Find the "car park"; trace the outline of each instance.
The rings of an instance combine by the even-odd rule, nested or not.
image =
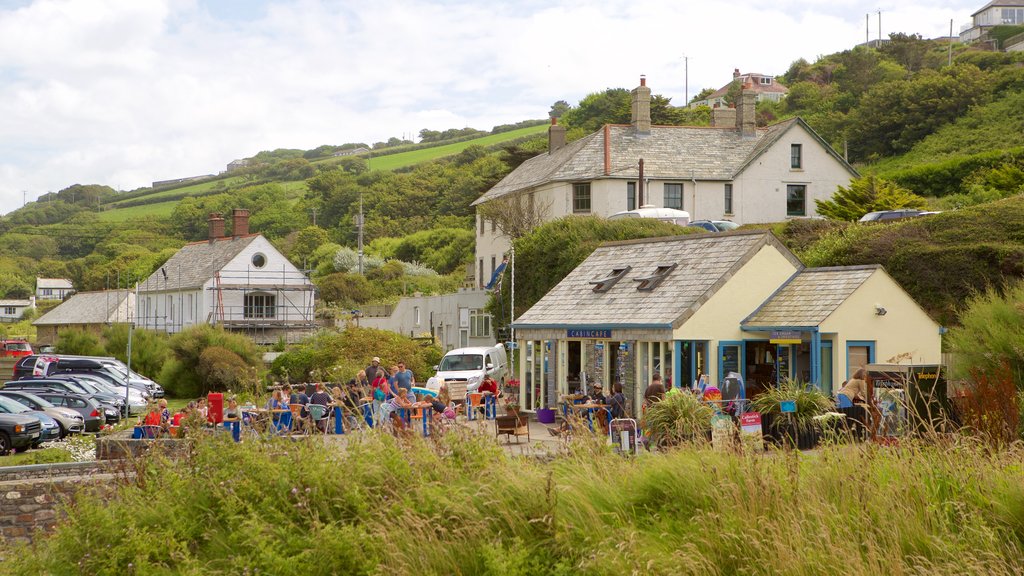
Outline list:
[[[22,358],[15,364],[13,376],[16,380],[34,375],[42,370],[47,376],[60,373],[73,373],[78,374],[85,373],[94,374],[113,384],[127,384],[138,389],[149,396],[160,397],[164,396],[164,390],[159,384],[132,371],[129,373],[126,365],[115,358],[62,355],[48,357],[56,360],[36,365],[41,355],[33,355]]]
[[[88,390],[108,394],[117,399],[113,404],[124,414],[124,403],[127,395],[129,410],[128,415],[140,413],[144,411],[148,403],[148,397],[144,392],[129,386],[113,384],[94,374],[76,374],[59,374],[50,377],[61,379],[71,379]]]
[[[727,232],[739,228],[739,225],[734,222],[725,220],[694,220],[687,225],[690,227],[694,227],[703,229],[709,232]]]
[[[35,444],[39,439],[41,435],[42,424],[38,418],[29,415],[0,413],[0,455],[4,455],[13,450],[21,452],[26,450]]]
[[[69,375],[58,375],[50,377],[32,377],[6,383],[3,389],[47,389],[88,396],[105,408],[113,409],[115,416],[114,421],[119,421],[121,415],[124,411],[124,399],[113,395],[107,392],[93,392],[73,376]]]
[[[105,387],[98,386],[95,382],[88,379],[88,375],[70,374],[59,374],[49,377],[49,379],[65,380],[72,382],[86,394],[98,401],[102,405],[111,407],[116,409],[119,415],[126,416],[131,414],[125,410],[125,398],[111,391]]]
[[[79,434],[84,432],[84,417],[77,412],[68,408],[59,407],[30,392],[21,390],[0,390],[0,396],[12,399],[34,410],[43,412],[55,420],[60,427],[60,438],[69,434]]]
[[[55,420],[41,411],[36,411],[25,405],[12,399],[4,397],[0,397],[0,413],[27,415],[38,419],[41,425],[39,437],[32,442],[32,446],[36,447],[43,442],[58,440],[60,437],[60,426]]]
[[[44,389],[42,390],[32,390],[33,394],[57,406],[71,409],[83,416],[85,432],[91,433],[99,432],[105,422],[105,418],[102,407],[93,400],[83,395],[64,393]]]

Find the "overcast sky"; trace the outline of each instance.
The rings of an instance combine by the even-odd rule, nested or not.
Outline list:
[[[126,191],[161,180],[223,171],[227,162],[273,148],[313,148],[319,145],[377,141],[416,134],[423,128],[438,130],[467,126],[488,130],[494,125],[545,117],[552,102],[562,99],[574,104],[584,95],[610,87],[633,88],[644,73],[653,90],[684,104],[685,77],[684,56],[688,57],[689,94],[728,83],[734,68],[779,75],[797,58],[811,60],[865,41],[865,15],[871,12],[870,35],[877,38],[880,8],[882,36],[898,31],[933,37],[947,35],[951,18],[956,32],[984,2],[959,0],[797,0],[705,2],[686,0],[527,0],[516,2],[440,0],[282,1],[234,0],[0,0],[0,213],[22,205],[23,191],[29,200],[76,183],[101,183]]]

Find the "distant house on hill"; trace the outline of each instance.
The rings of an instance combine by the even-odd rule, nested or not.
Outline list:
[[[62,300],[68,295],[74,292],[74,287],[70,279],[58,278],[40,278],[36,277],[36,298],[42,300]]]
[[[988,3],[972,15],[972,21],[962,26],[960,33],[960,41],[964,43],[974,43],[986,40],[988,32],[995,26],[1017,26],[1024,25],[1024,0],[995,0]]]
[[[109,290],[77,293],[33,322],[37,330],[37,341],[41,344],[56,344],[61,333],[67,330],[81,330],[98,335],[104,328],[114,324],[130,322],[135,314],[135,294],[128,290]]]
[[[713,109],[711,127],[652,126],[650,112],[651,91],[641,77],[641,85],[633,90],[632,119],[631,125],[609,125],[574,142],[566,143],[565,128],[554,124],[549,129],[549,150],[522,163],[472,204],[477,207],[476,286],[483,287],[493,278],[510,244],[494,222],[487,223],[479,207],[489,202],[509,200],[536,212],[544,222],[572,215],[608,216],[645,205],[688,211],[693,219],[732,220],[739,224],[775,222],[815,216],[815,200],[830,199],[838,186],[846,186],[858,173],[799,117],[762,128],[755,127],[755,91],[743,89],[738,107]]]
[[[27,309],[35,307],[35,298],[29,299],[8,299],[0,300],[0,322],[16,322],[21,319]]]
[[[314,287],[306,275],[296,267],[262,235],[248,233],[248,210],[234,209],[232,235],[226,236],[224,218],[218,213],[209,215],[209,240],[187,244],[139,286],[139,313],[136,326],[175,334],[186,327],[203,323],[220,325],[227,329],[244,332],[259,343],[273,343],[284,337],[288,339],[306,334],[315,327],[314,306]]]
[[[746,86],[745,89],[754,91],[756,102],[767,101],[779,101],[787,95],[789,89],[784,86],[773,76],[757,73],[740,73],[739,69],[734,69],[732,81],[711,94],[705,99],[691,103],[690,106],[706,105],[713,108],[719,106],[723,107],[728,105],[725,99],[733,85],[737,83],[741,87]]]
[[[371,151],[365,147],[357,147],[359,148],[354,148],[342,150],[335,152],[330,155],[333,157],[340,157],[357,155],[367,153]]]
[[[236,159],[227,164],[227,172],[231,172],[245,168],[250,164],[250,159]]]

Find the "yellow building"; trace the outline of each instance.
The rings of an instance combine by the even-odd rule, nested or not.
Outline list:
[[[659,373],[674,386],[689,386],[702,375],[717,383],[730,371],[743,374],[750,397],[766,386],[791,378],[814,384],[829,394],[858,367],[875,362],[940,363],[942,329],[879,265],[808,269],[770,232],[754,231],[626,241],[602,245],[514,323],[520,356],[521,400],[528,409],[555,406],[560,395],[580,390],[592,382],[621,383],[628,400],[636,407],[653,374]]]

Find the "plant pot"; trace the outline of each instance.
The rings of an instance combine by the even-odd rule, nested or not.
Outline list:
[[[545,424],[551,424],[555,423],[555,410],[553,409],[541,408],[536,411],[538,422]]]

